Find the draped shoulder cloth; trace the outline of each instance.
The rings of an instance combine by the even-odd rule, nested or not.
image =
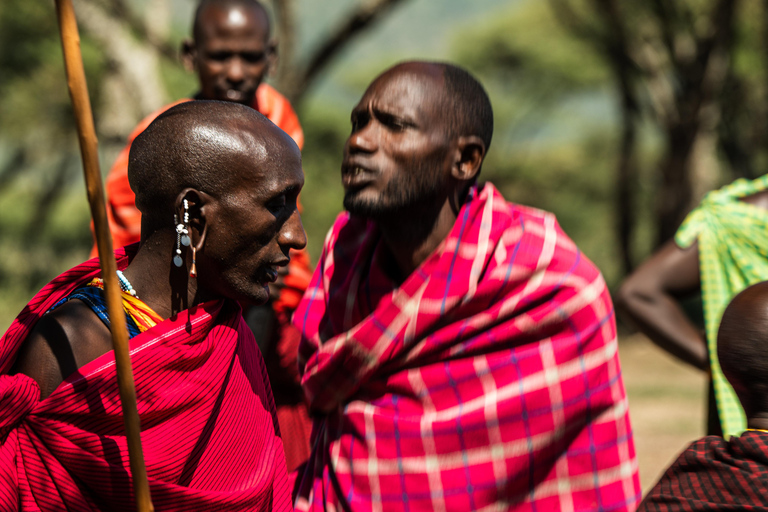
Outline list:
[[[506,202],[491,184],[472,189],[449,236],[398,288],[382,271],[385,249],[375,224],[342,213],[328,235],[319,266],[293,321],[304,333],[300,350],[304,388],[316,417],[313,433],[313,453],[296,483],[297,510],[597,510],[633,510],[641,498],[637,465],[618,358],[613,306],[601,275],[561,230],[552,214]]]
[[[236,304],[229,301],[208,302],[173,317],[134,337],[130,343],[142,428],[142,440],[153,502],[158,511],[220,511],[291,510],[282,444],[276,423],[273,399],[261,356]],[[39,318],[54,304],[101,273],[95,258],[57,277],[32,299],[0,340],[0,510],[59,511],[134,510],[129,462],[115,371],[114,352],[110,352],[89,363],[70,376],[48,398],[41,400],[38,384],[25,375],[7,375],[19,349]],[[117,253],[120,269],[128,265],[129,256],[122,250]]]

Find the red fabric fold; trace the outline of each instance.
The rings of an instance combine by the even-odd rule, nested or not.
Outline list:
[[[312,409],[319,413],[314,422],[312,455],[297,482],[296,510],[536,510],[633,510],[641,498],[625,392],[621,380],[612,303],[601,275],[561,230],[552,214],[506,202],[491,184],[473,189],[448,237],[398,288],[383,272],[384,244],[374,224],[342,213],[328,235],[319,266],[293,320],[302,333],[300,356],[304,388]]]
[[[282,444],[279,436],[272,396],[261,356],[235,302],[221,301],[202,304],[163,322],[130,340],[130,347],[142,427],[142,440],[153,502],[157,510],[290,510],[290,502]],[[114,352],[109,352],[79,369],[41,402],[36,384],[25,376],[0,376],[0,392],[19,398],[27,412],[16,419],[5,415],[5,404],[0,409],[4,421],[15,423],[0,448],[0,510],[134,510],[128,455],[115,371]],[[101,273],[95,258],[59,276],[35,296],[0,340],[0,373],[8,372],[16,353],[38,319],[59,300]],[[118,251],[118,268],[124,268],[130,259],[123,250]]]

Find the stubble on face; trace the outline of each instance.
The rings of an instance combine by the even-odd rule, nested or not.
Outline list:
[[[344,208],[354,215],[375,220],[382,220],[386,217],[403,213],[416,213],[421,209],[433,204],[442,197],[445,186],[440,176],[436,175],[435,170],[432,166],[421,163],[415,165],[411,172],[398,174],[389,181],[377,200],[361,198],[356,191],[346,190],[343,203]]]
[[[412,217],[417,222],[420,213],[430,212],[445,199],[449,185],[446,173],[446,153],[450,139],[443,113],[445,105],[445,92],[442,86],[442,76],[436,77],[427,66],[415,70],[404,66],[394,68],[376,79],[371,85],[356,110],[362,105],[372,105],[374,112],[366,115],[367,123],[378,123],[369,148],[362,149],[351,143],[356,132],[351,135],[345,150],[345,160],[370,162],[381,181],[386,179],[386,183],[374,197],[366,189],[349,188],[345,191],[344,206],[351,214],[374,220],[381,220],[394,216]],[[379,105],[384,105],[385,117],[392,115],[415,120],[415,126],[403,128],[406,133],[394,134],[383,119],[377,119],[376,111]]]

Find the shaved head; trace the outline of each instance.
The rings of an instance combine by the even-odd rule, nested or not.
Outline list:
[[[239,12],[239,10],[249,11],[253,13],[259,21],[266,41],[269,37],[271,32],[271,26],[269,14],[264,6],[259,2],[255,0],[202,0],[198,5],[196,9],[193,24],[193,36],[195,43],[199,44],[203,39],[205,35],[205,15],[206,11],[212,8],[224,12]]]
[[[179,104],[160,115],[133,143],[130,150],[128,174],[131,187],[136,195],[136,204],[143,217],[142,231],[144,231],[144,217],[152,229],[171,225],[176,197],[184,188],[191,188],[203,191],[216,198],[225,198],[227,194],[240,188],[245,177],[240,174],[251,171],[228,164],[234,156],[246,156],[254,169],[269,169],[288,152],[298,153],[298,148],[291,138],[256,110],[236,103],[216,101],[191,101]]]
[[[762,282],[749,287],[740,293],[730,302],[723,315],[718,334],[717,347],[718,359],[723,372],[735,390],[749,418],[760,412],[768,412],[768,282]]]

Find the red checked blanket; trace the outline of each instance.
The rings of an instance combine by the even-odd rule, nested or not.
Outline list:
[[[491,184],[473,189],[447,239],[398,289],[381,270],[383,245],[374,224],[342,213],[328,235],[321,261],[293,321],[304,333],[299,357],[303,367],[303,385],[313,410],[321,414],[314,423],[312,456],[297,478],[296,510],[634,510],[640,497],[637,466],[617,351],[613,307],[601,275],[561,230],[552,214],[506,202]]]
[[[132,338],[130,346],[142,427],[142,442],[154,505],[157,511],[226,511],[291,510],[282,443],[277,431],[274,404],[261,355],[236,303],[221,301],[206,303],[167,320]],[[62,383],[50,396],[41,401],[38,384],[26,375],[6,375],[19,348],[40,316],[59,300],[101,273],[95,258],[59,276],[34,297],[0,340],[0,510],[34,511],[134,511],[128,455],[112,351],[85,365]],[[129,259],[124,250],[118,251],[118,268],[125,268]]]

